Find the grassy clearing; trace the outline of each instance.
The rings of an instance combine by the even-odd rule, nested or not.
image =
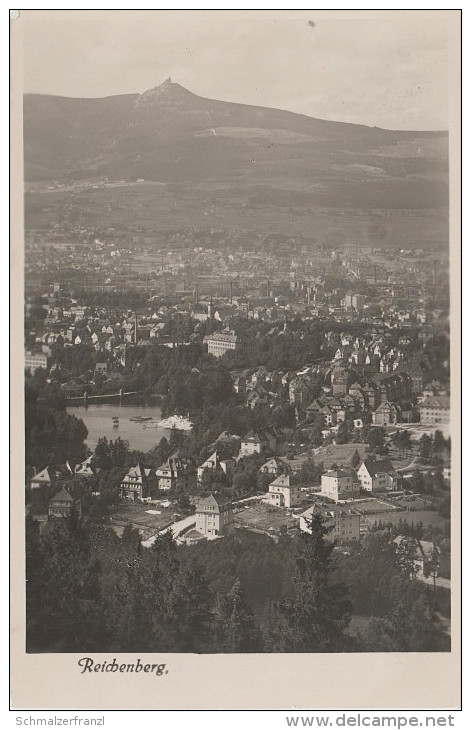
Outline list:
[[[288,528],[297,527],[298,521],[287,514],[285,509],[262,504],[257,504],[234,515],[234,521],[239,524],[267,531],[271,528],[276,531],[285,526]]]

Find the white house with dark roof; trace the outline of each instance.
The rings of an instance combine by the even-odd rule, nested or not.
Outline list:
[[[321,494],[336,502],[343,499],[348,499],[358,495],[360,490],[360,485],[358,484],[354,470],[348,469],[333,469],[321,475]]]
[[[261,438],[258,433],[257,433],[252,430],[245,435],[241,440],[239,455],[239,459],[246,456],[250,456],[254,454],[260,454],[263,447],[263,443]]]
[[[168,491],[177,484],[177,479],[183,474],[184,469],[183,464],[179,458],[175,456],[171,456],[161,466],[156,469],[156,474],[158,481],[158,489]]]
[[[197,468],[197,481],[201,483],[205,470],[221,470],[224,474],[228,474],[232,469],[234,465],[234,461],[231,459],[220,459],[217,449]]]
[[[224,497],[219,494],[211,494],[210,496],[200,499],[196,506],[196,530],[203,535],[207,537],[214,537],[222,535],[227,531],[227,527],[233,522],[232,501],[228,498]]]
[[[302,494],[300,486],[293,483],[293,477],[289,474],[282,474],[270,484],[268,493],[263,496],[263,501],[273,506],[279,507],[292,508],[300,506],[302,501]]]
[[[121,484],[121,496],[126,499],[135,500],[139,500],[148,496],[154,481],[152,478],[152,469],[144,467],[139,463],[135,466],[130,468],[128,472],[123,478]]]
[[[285,464],[280,460],[275,457],[270,459],[261,466],[259,470],[260,473],[264,473],[271,474],[277,476],[283,473],[287,468],[286,464]]]
[[[46,466],[45,468],[33,476],[30,482],[30,489],[36,489],[45,486],[50,486],[54,476],[50,468]]]
[[[376,460],[374,459],[365,459],[357,471],[357,475],[361,488],[367,491],[389,491],[398,489],[400,479],[400,475],[395,469],[389,459]]]

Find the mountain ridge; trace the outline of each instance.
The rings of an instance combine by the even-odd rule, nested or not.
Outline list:
[[[277,107],[271,107],[224,100],[215,99],[198,95],[179,84],[171,81],[170,77],[163,82],[142,92],[133,92],[121,94],[115,94],[97,97],[78,97],[32,92],[24,93],[24,99],[36,97],[74,101],[101,101],[121,98],[134,98],[138,101],[160,91],[169,90],[173,93],[178,89],[186,96],[208,102],[227,105],[280,112],[315,121],[381,131],[402,134],[407,134],[439,136],[448,135],[448,130],[417,130],[411,129],[399,130],[360,123],[348,122],[317,117],[311,115]]]
[[[344,237],[355,232],[356,237],[369,239],[378,224],[378,210],[382,218],[381,229],[384,240],[446,240],[448,221],[448,133],[443,131],[398,131],[308,117],[291,111],[206,99],[169,80],[140,94],[129,94],[95,98],[76,98],[46,95],[24,95],[24,157],[26,182],[41,185],[99,179],[155,182],[165,186],[131,193],[125,187],[114,191],[112,204],[131,228],[145,219],[148,225],[173,227],[183,220],[186,224],[238,227],[279,231],[297,230],[306,234],[328,223]],[[98,222],[105,214],[111,194],[95,190],[67,204],[86,208],[87,216]],[[46,221],[62,215],[63,194],[49,194],[50,213],[40,213],[44,203],[28,196],[28,221]],[[417,211],[409,221],[397,223],[401,211]],[[355,221],[344,211],[357,211]]]

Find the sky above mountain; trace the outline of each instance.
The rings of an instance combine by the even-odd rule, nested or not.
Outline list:
[[[320,118],[398,129],[438,130],[448,128],[447,81],[451,15],[439,11],[411,12],[362,12],[338,13],[335,18],[319,11],[179,11],[63,11],[22,11],[24,46],[24,92],[80,97],[95,97],[141,92],[158,84],[168,76],[196,94],[210,98],[284,109]]]

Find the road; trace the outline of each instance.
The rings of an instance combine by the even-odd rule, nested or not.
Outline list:
[[[182,532],[186,529],[188,529],[196,524],[196,517],[194,513],[174,523],[169,527],[166,528],[150,538],[142,542],[143,547],[151,547],[155,540],[158,534],[162,534],[168,530],[171,530],[174,538],[177,542],[180,542],[179,537]]]
[[[450,579],[445,578],[441,577],[437,577],[435,580],[435,586],[442,587],[451,590],[451,583]],[[426,578],[424,577],[420,577],[419,580],[424,583],[428,585],[434,585],[434,580],[430,577]]]
[[[151,547],[155,540],[158,534],[162,534],[168,530],[171,530],[174,538],[178,544],[182,543],[180,536],[182,532],[196,525],[196,515],[192,514],[176,522],[160,531],[150,538],[142,542],[143,547]],[[248,503],[261,500],[261,496],[258,495],[236,500],[232,504],[238,504]]]

